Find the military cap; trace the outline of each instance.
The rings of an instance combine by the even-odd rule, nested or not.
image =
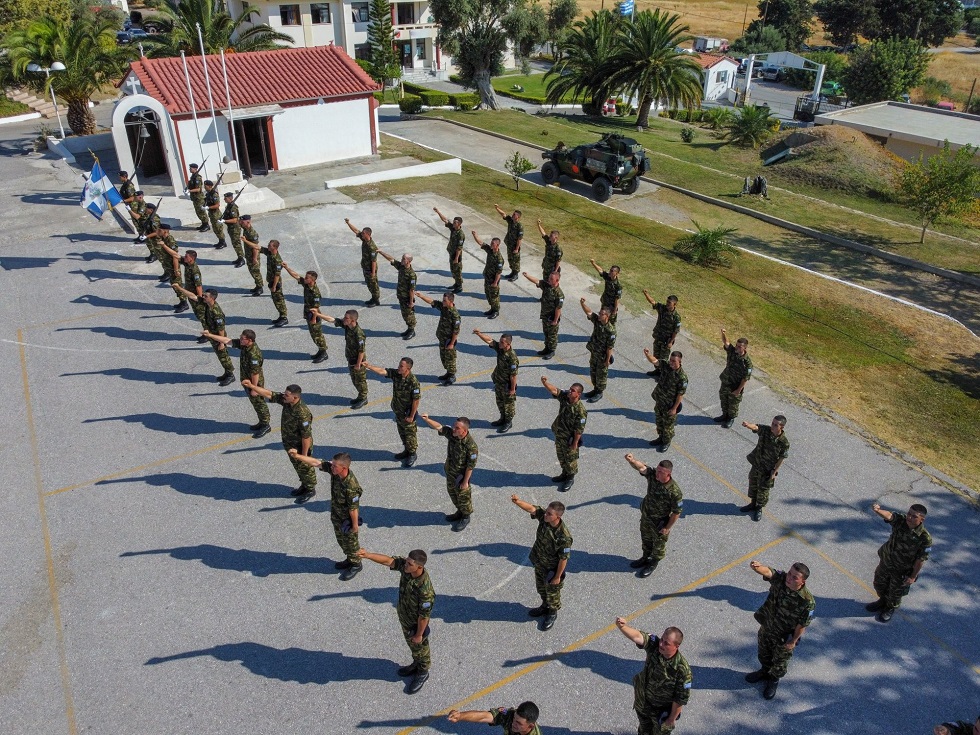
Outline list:
[[[210,180],[205,180],[205,183],[204,181],[205,186],[209,186],[213,187],[214,186],[214,182]]]
[[[122,177],[128,177],[128,172],[126,171],[122,170],[119,172],[119,176]]]
[[[249,214],[244,214],[246,215],[242,215],[238,218],[241,220],[249,220],[249,222],[252,218],[253,217]]]
[[[224,195],[225,198],[232,197],[234,196],[233,192],[225,192]]]
[[[194,163],[189,164],[189,166],[190,169],[197,169],[199,168],[198,164]]]
[[[167,223],[162,222],[159,227],[160,227],[160,229],[170,230],[171,229],[171,225]]]
[[[137,196],[142,196],[144,195],[144,191],[143,190],[139,190],[135,192]]]
[[[146,204],[146,208],[149,209],[156,209],[157,205],[151,202]]]

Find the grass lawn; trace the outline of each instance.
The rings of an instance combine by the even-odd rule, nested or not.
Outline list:
[[[510,74],[500,77],[496,77],[491,80],[492,87],[499,93],[506,94],[517,94],[536,98],[545,99],[547,92],[547,87],[544,73],[530,75]],[[523,87],[524,92],[516,92],[511,89],[515,85]],[[572,99],[566,96],[561,102],[571,103]]]
[[[4,96],[0,96],[0,117],[8,117],[30,113],[32,108],[23,103],[11,100]]]

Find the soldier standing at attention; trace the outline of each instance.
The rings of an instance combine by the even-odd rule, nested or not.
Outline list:
[[[196,304],[203,302],[204,307],[203,314],[204,331],[214,335],[225,336],[225,316],[221,307],[217,304],[218,292],[213,289],[206,289],[201,297],[177,284],[172,284],[175,289]],[[235,377],[232,362],[223,343],[211,340],[211,345],[225,372],[216,378],[220,386],[226,386],[233,382]],[[207,342],[208,337],[202,332],[201,338]]]
[[[403,460],[403,467],[411,467],[416,463],[418,446],[416,417],[420,398],[420,383],[411,371],[414,363],[410,357],[403,357],[400,361],[397,369],[386,369],[372,365],[365,360],[363,364],[364,368],[393,381],[391,405],[399,437],[403,444],[403,451],[395,454],[394,459]]]
[[[416,549],[408,553],[407,558],[387,556],[370,552],[362,548],[358,552],[358,556],[382,565],[401,574],[397,607],[397,612],[402,631],[413,658],[412,664],[398,669],[399,676],[414,676],[406,690],[409,695],[419,691],[428,679],[431,662],[429,639],[430,634],[429,623],[435,602],[434,588],[425,567],[427,555],[424,551]]]
[[[638,577],[645,578],[650,576],[665,556],[669,533],[683,511],[683,495],[678,485],[672,478],[672,463],[668,460],[662,461],[653,469],[630,454],[625,454],[626,461],[643,476],[647,478],[647,492],[642,502],[640,512],[640,530],[642,553],[640,558],[630,563],[630,568],[639,569]]]
[[[359,409],[367,403],[368,391],[365,362],[366,358],[366,335],[358,324],[359,314],[355,309],[347,310],[341,320],[321,313],[317,308],[312,309],[313,315],[343,329],[345,336],[345,357],[347,361],[352,382],[357,394],[350,404],[352,409]]]
[[[559,412],[551,427],[555,437],[556,454],[562,471],[560,475],[551,478],[552,482],[562,483],[559,492],[567,492],[574,485],[574,478],[578,471],[578,461],[582,435],[587,424],[587,410],[580,400],[584,387],[579,383],[575,383],[566,391],[561,391],[549,382],[544,374],[541,378],[542,385],[559,401]]]
[[[161,223],[158,229],[157,246],[164,272],[163,281],[167,281],[172,285],[180,283],[181,275],[179,247],[171,232],[170,224]],[[177,308],[184,304],[186,309],[186,300],[182,298],[174,307],[176,313]]]
[[[509,216],[497,205],[493,205],[497,212],[507,223],[507,232],[504,239],[506,248],[508,265],[510,272],[505,278],[512,283],[518,279],[520,271],[520,254],[524,231],[521,223],[522,211],[514,210]]]
[[[490,319],[495,319],[500,313],[500,283],[504,262],[503,256],[499,252],[500,238],[492,238],[489,245],[481,240],[474,229],[472,235],[475,241],[487,255],[486,262],[483,272],[484,280],[484,290],[490,309],[483,314]]]
[[[541,605],[528,611],[531,617],[543,617],[540,630],[547,631],[554,627],[561,604],[561,595],[573,541],[572,537],[563,520],[565,505],[558,501],[553,501],[545,508],[523,501],[516,494],[511,496],[511,501],[538,522],[536,537],[530,553],[530,559],[534,569],[536,589],[542,600]]]
[[[692,674],[689,664],[679,650],[683,640],[683,632],[677,627],[668,627],[660,637],[650,635],[628,625],[625,618],[617,617],[615,623],[623,635],[646,653],[644,669],[634,677],[634,709],[639,720],[638,735],[659,735],[673,731],[682,709],[689,701],[692,683]]]
[[[243,267],[246,263],[241,238],[242,231],[242,227],[239,221],[239,209],[234,200],[236,196],[231,192],[225,192],[224,197],[225,208],[221,216],[222,221],[227,227],[228,234],[237,257],[233,264],[235,268]]]
[[[172,288],[179,284],[182,264],[184,265],[183,274],[184,286],[200,297],[203,293],[200,270],[196,263],[196,251],[187,251],[184,256],[180,255],[178,246],[175,239],[169,233],[169,226],[164,230],[168,233],[162,240],[160,246],[162,251],[171,260],[177,279],[170,281]],[[179,301],[174,307],[174,314],[182,313],[190,308],[187,298],[174,288]],[[197,317],[197,311],[195,307],[195,314]]]
[[[189,195],[196,214],[200,221],[200,226],[197,228],[199,232],[206,232],[210,227],[207,212],[204,205],[205,196],[203,179],[199,173],[199,167],[197,163],[193,163],[189,165],[190,175],[186,183],[186,190]]]
[[[726,330],[722,328],[721,332],[723,348],[726,352],[726,365],[720,376],[721,384],[719,394],[722,414],[712,420],[723,424],[724,428],[730,428],[738,414],[746,383],[751,377],[753,366],[751,358],[747,354],[748,340],[744,337],[738,339],[734,346],[728,340]]]
[[[677,296],[673,295],[668,296],[666,304],[661,304],[653,300],[647,290],[643,290],[643,294],[647,300],[654,308],[658,316],[652,335],[653,339],[653,353],[659,361],[666,363],[681,325],[681,316],[676,310]],[[659,374],[657,368],[646,374],[654,378]]]
[[[946,722],[935,726],[933,731],[934,735],[980,735],[980,716],[972,723],[966,721],[950,722]]]
[[[142,219],[142,228],[139,241],[144,243],[148,249],[149,254],[145,262],[151,263],[155,260],[162,264],[161,253],[158,246],[157,240],[161,223],[160,217],[156,213],[157,205],[151,202],[145,204],[144,215]],[[166,279],[162,275],[159,280],[162,282]]]
[[[182,257],[184,288],[198,297],[193,306],[193,310],[203,329],[207,327],[204,317],[205,313],[203,301],[203,291],[202,278],[199,267],[196,263],[198,253],[194,250],[187,250]],[[172,285],[181,302],[174,308],[175,314],[183,312],[190,308],[186,297],[176,285]],[[202,336],[197,341],[202,344],[206,342],[207,338]]]
[[[453,532],[459,532],[465,529],[469,523],[473,510],[470,480],[478,461],[479,451],[477,445],[470,432],[470,420],[466,417],[459,417],[450,428],[429,418],[428,414],[421,414],[421,418],[442,436],[448,439],[447,459],[444,465],[447,491],[456,509],[454,513],[445,516],[445,520],[451,522]]]
[[[330,515],[337,542],[347,558],[334,564],[335,569],[342,570],[341,581],[350,581],[363,569],[361,558],[357,553],[360,549],[359,540],[359,503],[363,491],[358,481],[350,469],[351,457],[347,452],[338,453],[330,460],[322,461],[309,456],[299,455],[296,449],[289,449],[291,459],[331,474],[331,500]]]
[[[688,379],[682,367],[682,353],[676,350],[671,353],[665,368],[663,363],[647,349],[644,347],[644,355],[657,369],[658,376],[657,385],[651,395],[655,403],[655,420],[657,437],[650,441],[650,445],[656,447],[662,453],[668,450],[674,436],[677,413],[681,410],[683,398],[688,386]]]
[[[446,717],[451,723],[462,722],[478,723],[501,727],[505,735],[541,735],[541,731],[537,724],[539,716],[539,709],[532,701],[522,702],[517,708],[497,708],[486,711],[459,711],[454,708]]]
[[[778,571],[752,560],[750,568],[770,583],[769,595],[763,605],[753,616],[760,625],[758,636],[758,657],[762,669],[746,674],[745,679],[748,683],[766,682],[763,693],[764,699],[771,699],[775,696],[780,678],[786,675],[788,664],[805,629],[812,622],[815,606],[815,599],[805,585],[810,573],[809,568],[800,562],[794,563],[788,572]]]
[[[607,307],[603,307],[598,313],[591,312],[584,297],[579,301],[586,316],[593,325],[593,330],[586,347],[590,354],[590,378],[594,388],[585,395],[589,403],[598,402],[602,397],[607,385],[608,370],[614,359],[613,353],[616,337],[616,329],[611,320],[611,314]]]
[[[462,257],[465,238],[465,233],[462,229],[463,221],[461,217],[455,217],[451,223],[438,209],[433,208],[449,232],[449,239],[447,250],[449,257],[450,272],[454,280],[453,293],[461,293],[463,289],[462,264]]]
[[[302,389],[296,384],[288,385],[282,393],[270,391],[264,387],[255,385],[249,380],[242,380],[242,386],[269,401],[282,406],[281,429],[282,444],[302,484],[290,494],[295,498],[295,504],[302,505],[316,495],[317,480],[315,470],[298,457],[312,457],[313,444],[312,427],[312,414],[302,399]]]
[[[874,573],[873,585],[879,599],[865,606],[869,612],[877,612],[877,621],[887,623],[901,603],[902,598],[909,593],[911,585],[916,582],[924,562],[929,558],[933,540],[923,524],[927,513],[926,506],[913,503],[906,514],[884,510],[877,502],[871,509],[892,527],[888,541],[879,548],[878,554],[880,561]]]
[[[560,272],[560,267],[563,253],[559,243],[560,234],[558,230],[552,230],[549,234],[545,230],[540,219],[536,221],[540,234],[543,238],[545,251],[542,263],[542,279],[547,280],[550,274],[554,272]]]
[[[301,276],[280,259],[279,263],[287,272],[304,289],[304,316],[311,338],[318,349],[311,357],[314,364],[320,364],[328,358],[327,344],[322,332],[321,317],[317,314],[321,301],[321,294],[317,283],[318,275],[316,271],[307,271],[304,276]]]
[[[454,292],[448,291],[443,294],[440,304],[421,293],[417,294],[424,302],[440,312],[440,318],[437,326],[436,335],[439,346],[440,359],[446,373],[438,378],[444,385],[451,385],[456,382],[456,344],[460,329],[460,315],[454,304]]]
[[[132,241],[137,244],[144,241],[141,236],[144,230],[144,219],[146,212],[146,203],[144,200],[144,193],[141,189],[135,192],[134,198],[130,204],[130,215],[136,230],[136,238]],[[145,262],[152,263],[152,257],[148,256]]]
[[[615,326],[618,315],[619,306],[622,295],[622,286],[619,280],[619,275],[621,271],[620,267],[616,265],[611,266],[608,272],[603,270],[594,259],[590,259],[590,263],[603,279],[604,285],[603,291],[600,297],[600,305],[610,311],[610,323]]]
[[[266,282],[270,290],[270,295],[279,315],[271,326],[278,327],[284,326],[288,323],[286,302],[283,294],[281,273],[283,268],[283,262],[279,252],[280,244],[278,240],[270,240],[267,247],[259,247],[257,240],[252,242],[247,239],[243,241],[250,249],[257,261],[259,253],[266,256]]]
[[[366,228],[359,230],[352,224],[349,219],[345,218],[345,222],[361,243],[361,266],[363,275],[370,294],[370,299],[363,304],[369,308],[380,305],[380,290],[377,275],[377,255],[378,249],[373,240],[373,232],[371,228]]]
[[[128,172],[124,171],[119,171],[120,183],[118,190],[122,201],[126,206],[132,222],[136,234],[139,235],[139,228],[138,219],[133,216],[132,204],[136,198],[136,189],[134,184],[129,178]]]
[[[379,249],[377,252],[397,270],[398,274],[396,293],[402,317],[408,327],[400,335],[403,340],[410,340],[416,335],[415,328],[417,323],[414,308],[417,276],[412,266],[413,256],[407,253],[403,254],[400,261],[396,262],[392,256]]]
[[[761,512],[767,503],[780,466],[788,454],[790,444],[784,430],[786,417],[778,414],[769,426],[753,424],[743,421],[741,425],[759,435],[757,445],[747,457],[751,467],[749,475],[749,487],[748,494],[750,502],[740,508],[741,512],[751,514],[752,520],[757,522],[761,520]]]
[[[516,394],[519,360],[512,347],[512,335],[506,333],[502,334],[499,340],[495,340],[477,329],[472,331],[496,353],[497,361],[491,377],[494,387],[496,403],[501,418],[490,423],[497,428],[497,433],[504,433],[512,428],[512,422],[516,412]]]
[[[217,238],[217,242],[214,247],[219,250],[227,247],[227,242],[225,236],[224,226],[222,222],[220,213],[221,207],[219,193],[212,181],[208,180],[204,181],[205,191],[205,206],[207,209],[211,229]]]
[[[549,274],[545,280],[537,279],[526,272],[522,273],[526,279],[542,291],[540,313],[544,338],[544,348],[536,353],[545,360],[549,360],[554,357],[558,342],[559,323],[564,299],[564,295],[559,285],[560,274],[556,271]]]
[[[206,330],[202,332],[204,336],[225,346],[240,350],[240,373],[243,384],[246,380],[255,386],[264,387],[265,383],[262,366],[264,361],[261,351],[256,343],[256,336],[254,331],[250,329],[244,329],[239,339],[231,339],[222,335],[213,334]],[[270,412],[266,401],[253,389],[245,388],[246,394],[256,413],[258,419],[257,423],[249,427],[256,439],[263,437],[271,431],[270,420]]]
[[[261,296],[263,292],[263,286],[261,270],[259,259],[259,235],[252,226],[252,216],[247,214],[239,218],[242,232],[241,237],[242,242],[247,248],[245,259],[248,270],[253,279],[255,286],[251,292],[251,296]]]

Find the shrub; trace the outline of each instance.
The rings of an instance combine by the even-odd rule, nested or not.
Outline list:
[[[693,128],[685,128],[681,130],[681,139],[686,143],[690,143],[694,140],[695,136],[695,132]]]
[[[697,123],[702,121],[704,113],[704,111],[699,108],[692,108],[686,110],[685,120],[689,123]]]
[[[464,83],[461,76],[457,74],[451,74],[449,77],[449,81],[453,83],[460,84]]]
[[[479,94],[473,93],[452,93],[448,95],[448,103],[453,106],[456,110],[465,111],[474,109],[480,102],[480,98]]]
[[[423,104],[430,107],[445,106],[449,104],[449,97],[447,93],[435,90],[426,90],[419,93],[421,99]]]
[[[669,109],[668,111],[668,115],[669,119],[674,120],[676,120],[678,116],[679,111],[676,109]]]
[[[619,100],[616,101],[616,114],[619,116],[632,116],[636,111],[634,107],[630,103]]]
[[[737,228],[728,228],[721,226],[714,228],[704,228],[695,221],[697,232],[680,239],[674,244],[673,249],[694,264],[708,266],[720,265],[725,266],[730,266],[734,258],[741,254],[730,242],[729,237]]]
[[[725,127],[730,123],[734,116],[734,114],[731,109],[723,107],[718,107],[705,110],[702,118],[703,122],[707,123],[709,128],[713,130],[717,130]]]
[[[407,94],[398,102],[400,111],[407,114],[419,114],[422,110],[423,102],[420,96],[415,95]]]
[[[738,115],[733,117],[727,126],[728,130],[727,137],[738,146],[757,148],[771,136],[773,122],[779,122],[771,117],[771,110],[767,107],[750,105],[740,108]]]

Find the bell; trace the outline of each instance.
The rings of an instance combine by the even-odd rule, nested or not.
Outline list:
[[[139,137],[144,139],[152,137],[151,136],[145,125],[141,124],[140,127]]]

